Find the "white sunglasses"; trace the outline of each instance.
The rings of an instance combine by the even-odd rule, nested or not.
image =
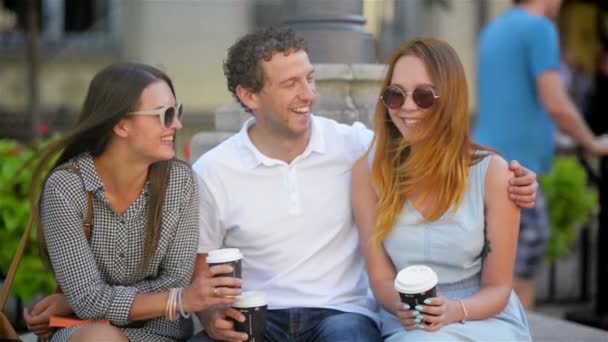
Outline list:
[[[177,118],[178,122],[182,122],[183,111],[183,107],[181,103],[179,103],[174,106],[167,106],[160,108],[152,110],[133,112],[126,113],[128,115],[158,115],[163,126],[163,127],[168,128],[172,125],[175,119]]]

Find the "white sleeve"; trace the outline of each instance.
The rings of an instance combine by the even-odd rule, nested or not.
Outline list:
[[[374,133],[362,123],[357,121],[358,122],[353,123],[352,127],[352,131],[354,142],[355,153],[358,158],[362,156],[366,153],[369,148],[370,147],[374,137]]]
[[[216,199],[211,190],[207,179],[203,176],[201,171],[195,169],[199,185],[199,194],[200,198],[199,203],[199,236],[198,253],[201,254],[207,253],[212,250],[220,248],[223,242],[225,234],[225,230],[222,226],[219,217],[219,208]]]

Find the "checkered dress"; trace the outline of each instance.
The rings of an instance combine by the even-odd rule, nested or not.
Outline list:
[[[194,269],[198,240],[198,196],[196,180],[189,166],[180,162],[172,162],[163,213],[162,226],[158,246],[148,267],[142,268],[144,236],[148,210],[149,184],[146,184],[141,194],[124,214],[120,215],[111,207],[105,196],[103,185],[95,169],[92,157],[88,154],[83,154],[70,161],[80,169],[82,180],[78,175],[66,170],[54,172],[45,184],[41,206],[42,225],[51,262],[57,279],[76,315],[82,319],[106,319],[118,327],[129,324],[128,316],[135,294],[139,292],[143,293],[165,291],[173,287],[188,287]],[[173,322],[162,319],[153,319],[138,328],[120,328],[130,341],[168,341],[187,338],[191,333],[192,321],[183,319]],[[93,193],[93,226],[90,241],[86,239],[82,225],[87,211],[87,191]],[[52,336],[52,341],[66,341],[77,331],[78,326],[59,330]]]

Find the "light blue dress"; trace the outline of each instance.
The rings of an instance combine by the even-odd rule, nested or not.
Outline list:
[[[429,223],[422,223],[422,215],[407,201],[403,212],[399,218],[394,229],[384,241],[384,246],[397,271],[407,266],[415,264],[424,264],[432,268],[439,277],[438,294],[451,299],[461,299],[471,296],[479,290],[482,265],[485,243],[484,218],[484,185],[486,172],[491,158],[486,157],[470,168],[467,187],[461,206],[456,210],[450,209],[437,221]],[[386,342],[419,341],[530,341],[531,339],[525,313],[516,295],[512,291],[508,305],[500,314],[486,320],[450,324],[435,332],[427,332],[423,330],[406,331],[397,318],[386,310],[381,309],[382,334]]]

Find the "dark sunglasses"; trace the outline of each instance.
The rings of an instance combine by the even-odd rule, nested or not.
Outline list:
[[[416,87],[412,93],[407,93],[400,87],[396,85],[388,85],[382,92],[380,98],[387,108],[395,110],[401,108],[405,101],[407,95],[411,95],[414,102],[420,109],[427,109],[434,105],[436,99],[439,98],[435,91],[432,87],[422,85]]]
[[[130,112],[126,115],[158,115],[160,119],[161,123],[165,128],[169,128],[173,123],[176,118],[181,124],[183,113],[183,108],[182,104],[176,104],[176,106],[167,106],[160,108],[152,110],[143,111],[135,112]]]

